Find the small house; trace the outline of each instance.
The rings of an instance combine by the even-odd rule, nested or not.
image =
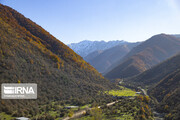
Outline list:
[[[20,117],[16,118],[16,120],[30,120],[30,118],[23,117]]]
[[[136,94],[141,94],[141,92],[136,92]]]
[[[78,106],[67,106],[64,108],[69,109],[78,108]]]

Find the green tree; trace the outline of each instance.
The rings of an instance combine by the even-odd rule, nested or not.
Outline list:
[[[94,108],[92,108],[90,112],[91,116],[92,116],[91,120],[102,120],[102,110],[100,108],[96,107]]]
[[[150,100],[149,96],[144,96],[144,102],[146,102],[148,104]]]
[[[74,112],[71,110],[70,109],[68,116],[71,117],[74,115]]]

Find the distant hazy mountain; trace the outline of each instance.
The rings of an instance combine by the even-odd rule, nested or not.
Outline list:
[[[123,45],[127,43],[128,42],[121,40],[120,42],[119,40],[113,41],[107,41],[109,42],[101,41],[93,41],[85,40],[83,41],[82,41],[78,43],[72,43],[68,45],[71,49],[72,49],[78,54],[82,57],[84,58],[85,57],[89,54],[95,51],[101,50],[105,50],[109,48],[113,47],[117,45]]]
[[[105,75],[108,78],[122,78],[131,77],[140,73],[146,70],[168,58],[171,57],[179,52],[180,52],[180,39],[170,35],[160,34],[152,37],[131,50],[121,61],[119,61],[112,66],[115,66],[112,70]]]
[[[125,81],[135,85],[148,86],[149,91],[148,92],[150,95],[157,99],[157,100],[160,104],[158,106],[158,110],[162,112],[171,113],[171,116],[166,116],[169,117],[169,120],[179,120],[180,118],[180,75],[180,55],[177,55],[159,64],[151,69],[148,70],[138,75],[127,80]]]
[[[140,43],[127,43],[124,45],[118,45],[116,46],[103,51],[96,51],[92,53],[91,53],[85,57],[85,60],[88,62],[100,72],[102,73],[106,71],[110,66],[119,60],[127,54],[131,49],[139,44]]]
[[[103,50],[99,50],[95,51],[89,54],[85,57],[84,58],[85,61],[90,62],[91,61],[96,57],[102,53],[103,53]]]
[[[179,38],[180,38],[180,34],[175,34],[172,36]]]

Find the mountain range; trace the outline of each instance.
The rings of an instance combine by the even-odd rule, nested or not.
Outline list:
[[[180,87],[179,89],[180,81],[180,42],[179,35],[158,34],[153,36],[147,40],[143,42],[139,43],[127,43],[123,45],[117,45],[108,49],[104,50],[97,50],[89,54],[85,58],[85,60],[95,67],[99,72],[106,73],[105,76],[110,79],[122,78],[125,84],[137,87],[140,86],[143,88],[148,90],[148,94],[152,98],[156,105],[156,110],[161,113],[161,112],[166,113],[165,119],[170,120],[174,119],[176,120],[180,119],[179,110],[180,112],[180,103],[177,101],[180,101]]]
[[[102,42],[96,41],[83,41],[79,43],[75,44],[70,44],[71,48],[75,51],[77,51],[77,53],[87,55],[85,56],[81,55],[85,60],[98,70],[101,73],[105,75],[105,77],[110,78],[108,79],[123,78],[131,77],[133,76],[143,72],[149,69],[155,65],[170,57],[171,57],[180,51],[180,44],[178,34],[176,35],[159,34],[154,36],[143,42],[131,43],[123,41],[111,41],[107,42],[101,41]],[[104,48],[105,42],[106,44],[109,48],[105,47]],[[101,48],[103,47],[104,49]]]
[[[141,43],[127,43],[124,45],[117,45],[111,48],[107,49],[103,51],[96,51],[92,53],[91,53],[85,57],[85,60],[88,62],[94,67],[101,73],[103,73],[108,70],[111,66],[112,65],[123,58],[131,49]]]
[[[127,43],[126,41],[120,40],[122,41],[118,40],[105,42],[106,41],[93,41],[86,40],[82,41],[78,43],[74,43],[68,44],[69,47],[82,57],[84,58],[89,54],[96,51],[104,50],[108,49],[117,45],[123,45]]]
[[[135,47],[125,56],[119,61],[114,64],[110,71],[106,73],[105,77],[112,79],[119,78],[125,78],[134,76],[145,71],[149,69],[155,65],[171,57],[179,52],[180,52],[180,39],[170,35],[163,34],[159,34],[154,36]]]

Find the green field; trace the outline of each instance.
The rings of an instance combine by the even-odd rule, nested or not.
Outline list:
[[[115,116],[111,115],[113,116],[108,116],[102,120],[110,120],[108,119],[117,120],[134,120],[134,117],[129,114],[127,114],[125,115],[120,116],[114,115]]]
[[[86,104],[88,105],[80,106],[80,109],[84,109],[92,107],[91,106],[91,104]]]
[[[3,112],[1,113],[0,114],[0,120],[12,120],[16,118],[14,117],[13,117],[10,115],[8,115]]]
[[[128,115],[118,116],[116,115],[112,116],[114,115],[110,116],[103,115],[103,119],[101,120],[108,120],[112,119],[113,120],[134,120],[134,118],[132,116],[127,114]],[[80,118],[76,118],[76,120],[92,120],[92,118],[89,114],[88,116],[84,116]]]
[[[121,90],[115,90],[105,91],[106,94],[116,96],[137,96],[136,91],[134,91],[132,90],[121,86],[121,88],[120,86]]]

